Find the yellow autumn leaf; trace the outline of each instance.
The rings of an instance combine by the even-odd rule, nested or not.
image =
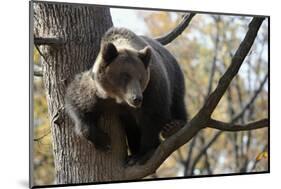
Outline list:
[[[268,157],[268,153],[266,152],[262,152],[258,154],[256,158],[257,161],[260,161],[262,159],[266,159]]]

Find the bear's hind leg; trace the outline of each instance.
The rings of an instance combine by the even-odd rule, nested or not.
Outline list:
[[[140,129],[139,129],[135,120],[134,117],[128,114],[125,114],[120,116],[121,123],[125,130],[127,139],[127,142],[131,155],[135,155],[139,153],[140,149],[140,145],[141,137]]]
[[[139,152],[131,157],[130,158],[128,162],[128,165],[139,164],[144,164],[153,154],[155,150],[159,145],[160,144],[159,133],[161,129],[161,124],[163,123],[160,123],[155,120],[144,117],[141,120],[140,126],[141,132],[140,143],[140,147]]]

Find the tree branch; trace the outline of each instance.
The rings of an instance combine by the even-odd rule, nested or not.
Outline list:
[[[240,124],[233,124],[220,121],[213,119],[211,119],[208,121],[207,128],[212,128],[217,129],[223,131],[229,131],[233,132],[234,131],[242,131],[258,129],[266,127],[268,127],[269,123],[268,119],[264,119],[257,121],[249,123],[244,125]]]
[[[184,127],[176,133],[160,144],[158,148],[155,151],[152,157],[143,165],[137,165],[129,167],[126,168],[124,176],[125,180],[136,179],[140,179],[146,176],[155,172],[156,170],[171,153],[187,142],[196,135],[201,128],[195,123],[191,121],[191,122],[187,123],[185,127]]]
[[[235,117],[231,120],[230,124],[233,124],[241,118],[242,118],[247,109],[249,109],[255,101],[257,97],[257,96],[261,91],[265,83],[266,82],[262,82],[257,90],[247,104],[236,116],[231,115],[231,117]],[[193,172],[192,170],[194,170],[196,165],[202,157],[209,147],[211,147],[221,135],[222,135],[223,131],[218,131],[213,137],[203,148],[200,152],[194,159],[192,166],[191,167],[191,172],[190,170],[191,176]],[[231,114],[233,113],[233,109],[231,108],[229,108],[229,113]],[[266,79],[262,80],[265,81],[266,81]],[[242,122],[243,124],[243,119]]]
[[[162,44],[163,45],[165,45],[169,43],[179,36],[185,29],[189,24],[192,19],[195,15],[195,13],[189,13],[191,14],[186,14],[183,18],[183,19],[178,26],[167,34],[163,36],[159,37],[154,40],[156,40]]]
[[[137,165],[131,166],[126,168],[124,172],[124,179],[127,180],[136,179],[140,179],[146,176],[155,172],[158,167],[162,164],[169,155],[181,146],[191,140],[199,131],[207,126],[211,115],[223,95],[227,89],[230,83],[234,77],[238,72],[242,64],[244,59],[248,53],[257,35],[259,29],[264,19],[265,18],[259,17],[254,17],[249,25],[248,32],[240,45],[233,58],[231,64],[228,68],[225,73],[221,78],[216,88],[210,95],[201,109],[183,128],[163,142],[159,146],[155,151],[151,158],[143,165]],[[268,125],[268,121],[263,120],[262,122],[258,122],[259,127],[263,126]],[[254,128],[253,123],[247,124],[247,128]],[[221,125],[217,128],[221,128],[226,130],[225,125],[221,126]],[[240,127],[239,127],[241,129],[245,129]]]
[[[63,39],[62,38],[52,37],[34,37],[34,44],[39,46],[42,45],[57,46],[63,45],[65,43]]]

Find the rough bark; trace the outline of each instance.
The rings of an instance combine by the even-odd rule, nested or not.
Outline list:
[[[101,119],[100,123],[104,129],[111,136],[112,143],[112,151],[108,153],[96,151],[93,145],[84,139],[78,138],[73,131],[73,123],[66,114],[64,108],[64,96],[67,85],[74,77],[78,73],[90,68],[94,62],[99,49],[100,39],[107,29],[112,26],[111,16],[108,8],[90,6],[50,3],[40,3],[34,3],[34,36],[37,38],[58,38],[65,42],[58,45],[42,43],[39,48],[43,57],[43,79],[46,90],[52,135],[53,139],[53,145],[56,179],[56,184],[79,183],[120,180],[123,174],[122,164],[126,154],[126,146],[124,134],[114,114],[109,112]]]

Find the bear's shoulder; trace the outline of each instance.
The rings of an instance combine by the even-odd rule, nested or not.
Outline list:
[[[87,71],[76,75],[74,79],[67,88],[66,93],[66,102],[72,104],[76,107],[81,110],[85,110],[90,109],[91,106],[95,103],[97,99],[96,94],[96,88],[95,84],[90,75],[90,71]]]

